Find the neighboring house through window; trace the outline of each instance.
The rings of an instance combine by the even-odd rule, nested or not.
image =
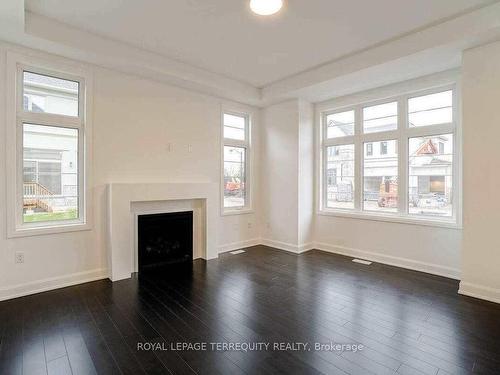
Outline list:
[[[456,164],[454,158],[457,133],[454,114],[456,93],[452,87],[439,90],[431,90],[398,97],[374,104],[369,103],[321,113],[322,125],[321,135],[323,179],[320,209],[347,212],[420,217],[430,221],[445,220],[456,222],[457,203],[454,192],[457,181]],[[331,178],[333,169],[337,171],[336,179]]]
[[[17,112],[16,125],[16,159],[22,161],[19,165],[23,169],[17,173],[18,178],[15,182],[16,206],[13,210],[15,215],[14,233],[47,229],[54,230],[58,228],[86,224],[85,169],[85,82],[82,77],[51,71],[31,65],[26,65],[16,62],[16,71],[18,87],[16,101]]]
[[[249,169],[250,153],[250,117],[246,114],[231,112],[225,112],[222,114],[223,120],[223,162],[222,185],[222,191],[223,211],[227,213],[232,211],[236,212],[250,209],[250,187],[251,185]]]

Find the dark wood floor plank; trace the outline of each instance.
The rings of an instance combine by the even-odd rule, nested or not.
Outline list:
[[[316,251],[312,251],[299,256],[257,245],[240,255],[225,254],[209,262],[197,260],[191,265],[167,269],[155,274],[144,274],[114,283],[104,280],[8,301],[0,302],[0,375],[23,374],[232,374],[395,374],[408,375],[497,374],[500,367],[500,306],[457,295],[458,281],[374,263],[368,267],[352,263],[351,258]],[[289,351],[241,351],[139,350],[137,343],[156,343],[164,345],[186,342],[305,342],[330,342],[364,344],[363,350],[338,352],[307,350]]]
[[[66,355],[61,357],[60,357],[47,362],[48,375],[71,375],[72,371],[70,366],[68,357]]]
[[[24,311],[23,318],[23,354],[23,375],[47,375],[47,368],[43,336],[44,332],[44,326],[41,317],[41,310],[43,309],[42,296],[40,295],[35,295],[29,302],[29,308]]]

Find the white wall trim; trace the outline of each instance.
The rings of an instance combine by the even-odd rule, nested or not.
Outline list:
[[[166,56],[94,34],[28,11],[25,14],[25,27],[22,33],[10,33],[3,37],[9,42],[59,55],[121,72],[159,81],[198,92],[252,105],[260,104],[262,90],[247,83],[234,79],[166,57]]]
[[[460,270],[453,268],[417,261],[405,258],[391,256],[375,252],[368,251],[332,245],[324,243],[311,243],[299,245],[268,239],[255,238],[248,240],[235,242],[218,246],[218,252],[222,253],[253,246],[264,245],[295,254],[301,254],[311,250],[316,249],[331,253],[360,258],[384,264],[455,279],[460,279]],[[0,289],[0,301],[6,300],[66,287],[84,283],[109,278],[109,273],[107,269],[102,268],[89,271],[80,272],[62,276],[44,279],[27,283],[19,284]],[[495,289],[471,283],[461,282],[459,293],[465,295],[490,301],[500,303],[500,289]]]
[[[314,249],[315,247],[314,243],[310,242],[312,243],[307,243],[299,245],[298,244],[299,253],[303,253]]]
[[[319,66],[291,76],[267,85],[262,89],[262,100],[268,103],[287,99],[293,96],[300,96],[312,102],[322,101],[321,97],[328,93],[338,92],[354,86],[353,92],[365,90],[369,87],[363,87],[358,84],[369,78],[372,82],[375,76],[385,76],[379,69],[386,65],[392,73],[388,76],[399,78],[395,82],[444,70],[460,65],[460,56],[463,49],[482,44],[498,31],[499,21],[497,15],[500,5],[495,2],[465,12],[413,31],[344,56]],[[381,86],[390,82],[385,79],[378,79],[376,85],[371,87]],[[353,83],[348,77],[355,78]]]
[[[267,239],[261,239],[260,244],[271,247],[297,254],[300,254],[308,251],[313,249],[314,248],[313,243],[297,245],[275,240]]]
[[[460,280],[461,272],[459,269],[418,261],[406,258],[392,256],[380,253],[369,251],[340,246],[335,246],[325,243],[315,243],[315,249],[351,257],[361,258],[375,262],[398,267],[417,271],[451,278],[456,280]]]
[[[262,238],[263,239],[254,239],[246,241],[237,242],[219,247],[219,253],[236,250],[241,248],[259,245],[268,246],[295,254],[301,254],[314,249],[355,258],[360,258],[383,264],[445,277],[457,280],[461,279],[461,271],[458,269],[419,261],[401,257],[397,257],[375,252],[351,248],[340,246],[336,246],[325,243],[310,243],[299,245],[295,245],[290,243],[274,240]],[[498,300],[500,303],[500,290],[497,290]],[[477,298],[483,298],[477,295]]]
[[[255,239],[244,240],[218,246],[218,250],[219,254],[245,248],[259,245],[261,242],[260,238],[253,238]]]
[[[477,284],[461,281],[460,284],[458,293],[467,296],[481,299],[496,303],[500,303],[500,289],[493,288]]]
[[[0,301],[16,298],[24,296],[71,286],[84,283],[108,278],[108,270],[104,268],[75,273],[62,276],[54,277],[21,284],[19,284],[0,289]]]

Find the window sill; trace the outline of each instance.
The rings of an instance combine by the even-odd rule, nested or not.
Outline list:
[[[222,216],[241,215],[249,214],[253,214],[254,212],[254,210],[250,208],[243,208],[239,209],[223,209],[221,215]]]
[[[58,224],[38,226],[31,226],[19,227],[14,229],[10,229],[8,234],[8,238],[16,238],[33,236],[46,235],[57,234],[80,231],[86,231],[92,229],[89,223],[76,222],[78,223],[72,223]]]
[[[358,211],[350,212],[346,210],[322,209],[317,212],[318,215],[325,216],[331,216],[355,219],[375,221],[388,222],[412,225],[416,225],[447,228],[452,229],[462,229],[462,226],[453,219],[437,219],[421,218],[409,216],[393,215],[360,212]]]

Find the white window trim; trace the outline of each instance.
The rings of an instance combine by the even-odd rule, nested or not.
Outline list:
[[[92,158],[91,152],[92,126],[92,103],[91,99],[92,87],[92,74],[80,65],[69,63],[63,59],[50,57],[44,58],[23,55],[8,51],[6,65],[6,137],[7,141],[6,150],[7,165],[11,166],[7,171],[7,234],[9,238],[51,234],[87,230],[92,229],[92,216],[91,172]],[[78,183],[79,195],[78,200],[79,218],[74,220],[33,223],[24,223],[22,217],[23,202],[22,191],[23,166],[22,147],[23,138],[22,129],[22,123],[30,123],[43,125],[78,129]],[[23,79],[22,74],[23,70],[79,82],[79,112],[78,117],[44,113],[40,114],[31,113],[23,111]]]
[[[223,106],[221,112],[221,168],[220,179],[221,177],[220,197],[221,215],[223,216],[245,214],[253,213],[253,172],[252,131],[252,115],[247,112],[239,110],[234,110]],[[243,147],[246,149],[245,164],[245,179],[246,195],[245,206],[237,207],[224,207],[224,146]],[[243,117],[245,118],[245,141],[236,140],[227,138],[224,137],[224,114],[228,114]]]
[[[369,92],[366,100],[354,100],[350,102],[349,98],[341,100],[342,106],[335,107],[335,101],[324,103],[317,106],[316,111],[317,168],[316,214],[357,219],[410,224],[458,229],[462,228],[462,145],[460,113],[460,84],[456,75],[452,81],[445,77],[446,83],[429,86],[433,88],[416,87],[402,90],[403,94],[398,95],[394,92],[381,99],[376,99],[376,89]],[[436,218],[408,214],[408,138],[432,134],[453,134],[454,141],[453,150],[453,189],[452,216],[448,218]],[[393,213],[366,211],[362,210],[363,194],[363,143],[368,142],[383,141],[392,139],[398,140],[398,213]],[[354,209],[330,208],[325,207],[326,197],[326,169],[324,165],[326,158],[326,149],[330,145],[355,144],[355,190]],[[412,97],[445,91],[453,89],[453,122],[449,124],[442,124],[430,126],[410,128],[407,123],[406,108],[408,99]],[[391,102],[398,101],[398,129],[389,131],[363,134],[363,124],[362,111],[364,107]],[[326,129],[326,115],[350,110],[355,110],[355,135],[330,139],[325,139]],[[356,99],[364,95],[356,95]]]

